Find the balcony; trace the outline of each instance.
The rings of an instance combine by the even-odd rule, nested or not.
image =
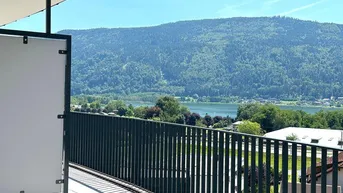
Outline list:
[[[79,113],[70,113],[70,159],[71,163],[99,172],[113,179],[117,179],[152,192],[237,192],[321,192],[336,193],[341,191],[343,176],[340,171],[343,161],[343,155],[340,149],[322,147],[315,144],[305,144],[292,141],[287,141],[243,134],[234,132],[195,127],[191,126],[144,120]]]

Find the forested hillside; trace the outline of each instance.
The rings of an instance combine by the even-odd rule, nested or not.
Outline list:
[[[224,96],[290,98],[302,96],[308,99],[333,96],[343,96],[343,25],[321,23],[278,17],[271,18],[234,18],[178,22],[154,27],[109,29],[71,30],[59,32],[73,35],[73,49],[72,94],[103,94],[108,93],[127,94],[143,92],[157,92],[184,96],[196,94],[200,96]]]

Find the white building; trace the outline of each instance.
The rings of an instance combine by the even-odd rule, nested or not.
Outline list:
[[[315,144],[321,146],[336,148],[343,148],[343,131],[338,130],[324,129],[305,128],[295,127],[289,127],[282,129],[265,134],[265,137],[270,138],[284,140],[286,140],[286,137],[291,135],[294,134],[296,135],[298,139],[297,141],[303,143],[311,144]]]

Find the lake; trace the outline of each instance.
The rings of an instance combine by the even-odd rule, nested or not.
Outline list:
[[[181,103],[186,106],[193,112],[199,113],[201,116],[205,116],[207,114],[213,117],[214,116],[229,116],[233,118],[235,118],[237,115],[238,104],[234,104],[204,103]],[[333,108],[313,107],[291,106],[280,106],[281,109],[296,110],[302,110],[308,113],[313,114],[321,110],[338,110],[338,108]],[[153,106],[156,104],[152,103],[140,102],[135,102],[137,101],[131,102],[127,101],[126,104],[131,104],[136,107],[139,106]]]

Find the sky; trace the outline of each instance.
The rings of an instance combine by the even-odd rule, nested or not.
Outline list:
[[[66,0],[66,1],[52,8],[52,32],[57,32],[64,29],[85,29],[105,27],[106,28],[153,26],[177,21],[220,18],[274,16],[278,15],[283,16],[292,17],[300,19],[343,24],[343,0]],[[42,12],[37,14],[2,27],[2,28],[11,29],[43,32],[45,28],[45,13]]]

